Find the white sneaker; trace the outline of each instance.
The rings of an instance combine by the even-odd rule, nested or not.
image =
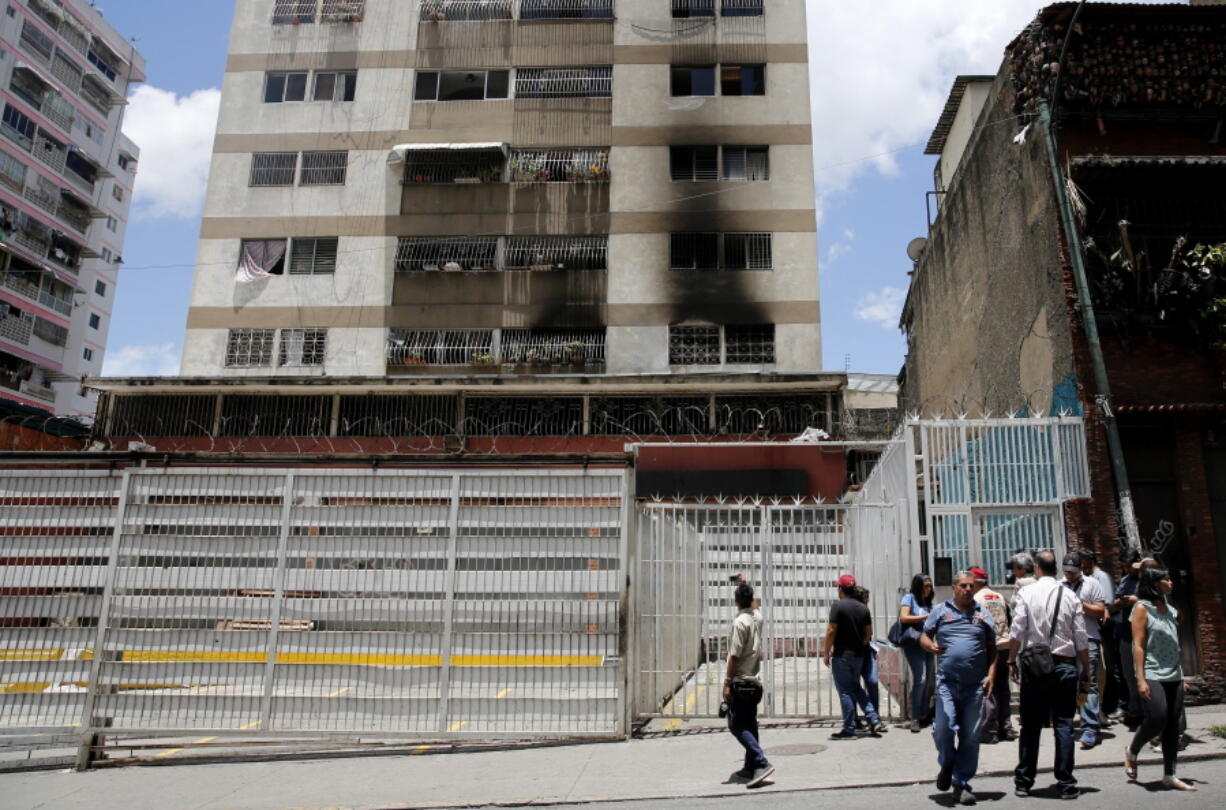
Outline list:
[[[755,770],[752,778],[748,781],[747,785],[748,789],[759,785],[775,772],[775,768],[769,765],[764,768],[759,768]]]

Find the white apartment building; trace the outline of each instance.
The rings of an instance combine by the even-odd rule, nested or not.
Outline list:
[[[82,396],[78,380],[101,372],[112,313],[139,151],[120,131],[129,85],[144,80],[144,60],[86,0],[7,0],[0,15],[0,104],[3,108],[0,143],[0,399],[65,416],[91,417],[97,396]]]
[[[804,2],[791,0],[237,0],[182,360],[182,374],[201,377],[340,376],[782,374],[813,373],[820,368],[818,278]]]

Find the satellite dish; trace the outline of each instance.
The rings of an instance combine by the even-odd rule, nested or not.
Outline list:
[[[909,242],[906,249],[907,256],[914,262],[918,262],[922,255],[924,249],[928,240],[924,237],[916,237]]]

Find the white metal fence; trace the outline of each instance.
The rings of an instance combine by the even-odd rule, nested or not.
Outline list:
[[[624,732],[621,607],[623,589],[625,474],[620,470],[550,470],[482,471],[183,469],[8,473],[0,477],[0,654],[5,674],[0,689],[0,738],[41,733],[90,735],[320,735],[355,733],[434,739],[474,737],[615,736]]]

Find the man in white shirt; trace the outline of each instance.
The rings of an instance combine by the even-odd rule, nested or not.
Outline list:
[[[1079,596],[1085,616],[1085,626],[1088,643],[1087,651],[1088,667],[1082,674],[1088,674],[1089,687],[1085,700],[1080,709],[1082,728],[1080,744],[1083,751],[1097,746],[1101,740],[1101,693],[1099,685],[1099,676],[1103,663],[1101,622],[1105,620],[1107,597],[1097,579],[1083,574],[1084,552],[1071,552],[1064,559],[1065,585]]]
[[[1056,579],[1057,565],[1054,553],[1046,549],[1034,555],[1039,580],[1018,591],[1011,627],[1010,673],[1015,681],[1020,681],[1020,716],[1019,763],[1015,771],[1015,795],[1028,797],[1036,776],[1041,731],[1050,719],[1055,737],[1055,773],[1061,798],[1075,798],[1080,794],[1073,774],[1074,762],[1073,721],[1077,706],[1079,660],[1082,673],[1089,673],[1088,644],[1082,602]],[[1018,663],[1020,650],[1037,645],[1049,645],[1053,667],[1049,674],[1038,676],[1021,672]]]

